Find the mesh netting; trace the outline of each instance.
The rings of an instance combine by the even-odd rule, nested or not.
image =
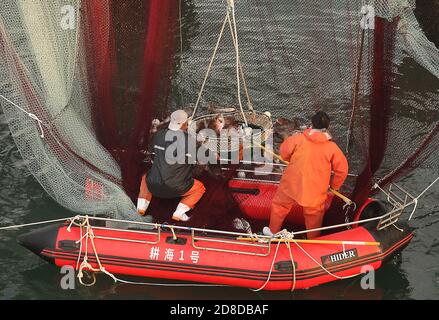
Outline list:
[[[195,103],[227,9],[225,0],[197,1],[129,0],[45,1],[4,0],[0,2],[0,93],[9,100],[0,100],[15,141],[29,169],[49,194],[62,205],[77,212],[106,213],[114,217],[137,219],[132,201],[136,196],[150,137],[151,119],[164,118],[168,111]],[[367,195],[374,180],[387,183],[421,165],[438,172],[438,152],[439,50],[426,37],[413,12],[416,3],[409,0],[324,0],[320,1],[260,0],[237,0],[235,6],[241,63],[253,107],[259,112],[270,111],[273,118],[295,119],[305,125],[316,110],[326,110],[332,119],[331,132],[335,140],[348,155],[351,173],[360,175],[347,181],[346,188],[359,203]],[[201,110],[213,101],[219,105],[237,105],[235,54],[232,38],[227,26],[201,100]],[[431,87],[416,87],[418,77],[429,80]],[[410,73],[413,66],[423,66],[423,73]],[[361,22],[375,23],[373,28],[363,29]],[[372,7],[376,17],[367,20]]]
[[[42,2],[32,1],[7,1],[0,4],[0,37],[2,94],[28,112],[36,115],[43,122],[42,129],[38,126],[38,122],[12,104],[3,100],[2,105],[15,141],[29,169],[48,193],[57,201],[64,206],[78,212],[100,213],[105,212],[123,212],[132,206],[130,199],[126,196],[121,187],[121,173],[118,165],[97,139],[91,124],[90,108],[87,92],[87,79],[83,66],[85,62],[81,42],[80,28],[65,31],[60,28],[60,9],[66,3],[62,1]],[[93,187],[86,198],[86,186],[94,183],[100,190]],[[79,4],[75,3],[74,14],[78,15]]]
[[[149,129],[151,107],[158,95],[159,87],[149,89],[149,83],[162,79],[165,73],[161,64],[166,62],[170,55],[165,48],[155,49],[157,42],[166,40],[166,34],[172,31],[171,27],[159,32],[165,24],[161,19],[175,23],[175,17],[168,19],[165,15],[172,15],[171,5],[157,2],[145,3],[141,1],[58,1],[2,1],[0,8],[1,92],[9,101],[2,99],[1,103],[15,141],[30,170],[48,193],[58,202],[71,210],[93,214],[106,213],[113,217],[137,219],[135,207],[127,193],[134,193],[138,188],[129,189],[129,185],[136,184],[142,170],[143,153],[148,143],[146,133]],[[126,19],[124,13],[137,14],[136,19]],[[156,61],[148,62],[155,54],[159,57]],[[138,119],[139,125],[132,125],[133,119]],[[148,77],[138,71],[143,70]]]

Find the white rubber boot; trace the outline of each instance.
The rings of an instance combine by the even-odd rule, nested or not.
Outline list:
[[[265,236],[269,236],[273,237],[274,235],[271,231],[269,227],[268,228],[267,226],[263,228],[263,233]]]
[[[191,218],[186,215],[187,214],[185,213],[192,209],[191,208],[184,204],[180,202],[177,207],[175,211],[172,216],[172,219],[178,221],[187,221]]]
[[[141,215],[143,216],[145,213],[150,203],[151,202],[143,198],[138,198],[137,203],[137,212]]]

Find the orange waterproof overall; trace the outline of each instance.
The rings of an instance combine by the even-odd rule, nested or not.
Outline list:
[[[205,188],[204,184],[200,181],[194,178],[194,183],[192,187],[188,191],[182,195],[182,198],[180,202],[186,205],[192,209],[194,208],[196,204],[201,198],[205,192]],[[152,201],[152,195],[147,186],[146,179],[146,174],[142,176],[138,198],[142,198],[148,201]]]
[[[321,227],[324,215],[324,205],[327,195],[328,187],[338,190],[342,185],[347,176],[348,170],[348,163],[346,158],[335,142],[331,141],[331,136],[326,132],[314,129],[306,129],[303,133],[299,133],[289,137],[283,142],[280,148],[280,156],[289,163],[284,173],[272,202],[270,218],[270,230],[274,233],[279,232],[286,217],[295,203],[303,207],[305,225],[307,230]],[[307,232],[308,239],[320,236],[320,231]],[[335,172],[331,181],[331,171]]]

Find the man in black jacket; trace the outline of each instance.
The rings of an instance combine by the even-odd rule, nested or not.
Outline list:
[[[171,218],[178,221],[186,221],[190,219],[185,213],[194,208],[205,192],[205,188],[202,182],[192,177],[193,164],[195,160],[189,152],[189,138],[187,132],[187,124],[188,116],[186,112],[182,110],[177,110],[171,114],[171,118],[168,128],[158,131],[155,135],[153,140],[154,156],[153,164],[149,172],[142,177],[139,195],[137,205],[138,213],[144,215],[153,196],[161,198],[171,198],[182,197],[182,198]]]

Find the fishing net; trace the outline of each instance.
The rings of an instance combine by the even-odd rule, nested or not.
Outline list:
[[[135,208],[128,194],[132,195],[143,169],[142,162],[148,143],[148,133],[155,106],[160,110],[161,96],[165,96],[166,84],[161,85],[169,70],[172,47],[164,47],[160,42],[167,41],[167,34],[173,35],[172,25],[177,21],[171,3],[132,1],[58,1],[2,1],[0,7],[1,93],[5,98],[1,103],[15,141],[29,169],[47,192],[62,205],[74,211],[92,214],[106,213],[113,217],[139,219],[133,213]]]
[[[28,168],[48,193],[63,206],[77,212],[93,214],[105,213],[118,218],[140,219],[133,204],[137,194],[150,138],[152,118],[164,119],[173,109],[192,106],[198,101],[202,116],[206,116],[209,103],[249,109],[238,100],[235,46],[227,23],[202,94],[200,90],[227,10],[227,1],[217,0],[148,0],[63,0],[43,1],[5,0],[0,4],[0,102],[14,139]],[[420,166],[427,167],[438,173],[439,89],[439,50],[427,37],[416,16],[415,0],[324,0],[320,1],[260,0],[237,0],[234,4],[240,63],[246,86],[241,83],[240,98],[258,112],[270,111],[272,119],[285,118],[307,126],[310,116],[317,110],[325,110],[332,119],[330,130],[335,140],[349,158],[351,176],[343,188],[359,205],[368,195],[374,182],[386,184]],[[433,26],[438,16],[424,16],[422,26]],[[208,193],[222,192],[222,188],[211,187]],[[439,10],[432,0],[431,10]],[[416,86],[418,81],[431,86]]]

